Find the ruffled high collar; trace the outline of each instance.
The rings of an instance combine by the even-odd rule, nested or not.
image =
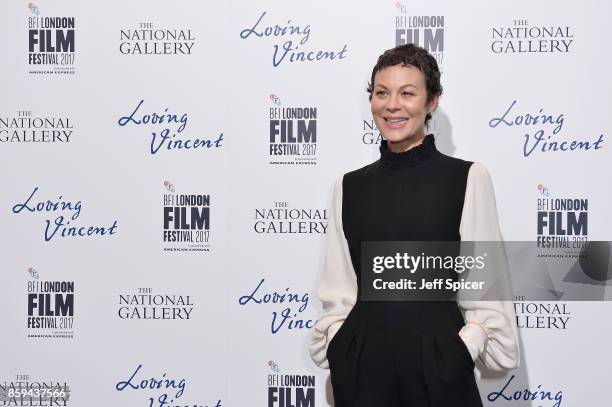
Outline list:
[[[433,134],[430,134],[426,136],[421,144],[410,149],[404,152],[398,153],[391,152],[388,148],[388,143],[385,139],[381,141],[380,150],[381,156],[380,161],[383,166],[390,168],[400,168],[411,167],[419,164],[431,157],[433,153],[437,151]]]

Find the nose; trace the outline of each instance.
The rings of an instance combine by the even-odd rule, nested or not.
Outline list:
[[[386,108],[386,110],[391,111],[391,112],[396,111],[400,109],[399,100],[399,95],[395,94],[391,94],[387,101]]]

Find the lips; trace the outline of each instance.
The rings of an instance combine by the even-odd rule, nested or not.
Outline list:
[[[395,129],[403,127],[407,121],[408,123],[409,118],[401,117],[383,117],[384,120],[388,128]]]

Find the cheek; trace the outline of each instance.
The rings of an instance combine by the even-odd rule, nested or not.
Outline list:
[[[386,103],[386,102],[383,98],[373,97],[370,102],[370,107],[372,112],[375,113],[383,113],[385,109]]]
[[[411,104],[406,104],[404,107],[405,109],[411,116],[416,117],[424,116],[427,112],[425,108],[419,103],[409,103]]]
[[[375,114],[381,110],[380,103],[378,103],[374,101],[372,101],[371,104],[371,111],[374,115]]]
[[[427,109],[426,100],[424,99],[420,99],[418,100],[413,100],[409,108],[415,115],[426,115],[428,110]]]

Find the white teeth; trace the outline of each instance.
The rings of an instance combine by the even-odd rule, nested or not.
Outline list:
[[[406,121],[407,119],[402,118],[398,118],[396,119],[385,119],[389,122],[396,123]]]

